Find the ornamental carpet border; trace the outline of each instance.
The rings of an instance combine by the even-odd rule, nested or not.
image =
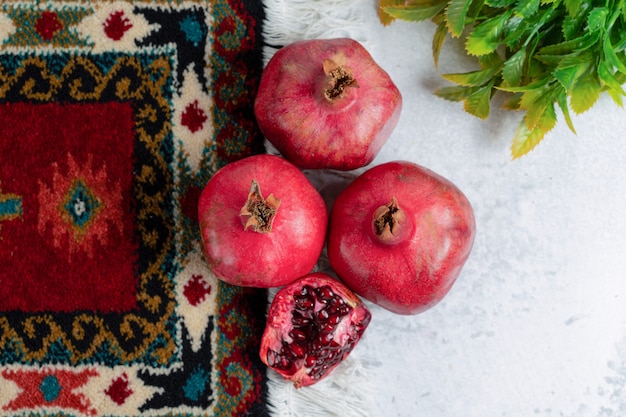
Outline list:
[[[218,281],[205,267],[200,248],[196,208],[199,191],[218,168],[231,161],[264,151],[262,137],[255,124],[251,106],[262,67],[261,42],[262,6],[253,1],[218,0],[209,2],[38,2],[8,1],[0,4],[0,303],[0,416],[44,415],[127,416],[189,415],[195,416],[267,415],[265,369],[256,356],[266,307],[266,292],[232,287]]]

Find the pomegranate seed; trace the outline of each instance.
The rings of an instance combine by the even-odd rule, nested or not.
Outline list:
[[[315,300],[312,295],[308,294],[304,295],[299,295],[294,297],[295,305],[296,303],[296,308],[299,310],[308,310],[312,309],[315,305]]]
[[[316,357],[312,355],[308,355],[305,359],[305,365],[310,368],[314,366],[317,360],[317,358]]]
[[[322,300],[326,301],[330,301],[334,299],[335,295],[331,288],[328,286],[323,286],[319,288],[318,287],[317,293],[321,299]]]
[[[305,357],[306,353],[306,351],[305,347],[299,344],[295,343],[294,342],[291,346],[291,350],[296,358],[301,359]]]
[[[305,332],[299,329],[293,329],[289,334],[289,336],[297,343],[301,343],[299,344],[306,342],[307,338],[307,336]]]

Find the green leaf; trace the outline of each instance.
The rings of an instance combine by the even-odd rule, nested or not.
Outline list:
[[[564,3],[566,10],[572,18],[578,14],[581,7],[581,4],[583,4],[583,0],[564,0]]]
[[[598,75],[600,82],[604,84],[607,89],[608,93],[613,100],[619,107],[623,107],[623,101],[622,97],[626,95],[626,93],[622,87],[621,83],[617,80],[609,70],[606,65],[607,64],[603,61],[598,64]]]
[[[526,33],[530,31],[530,28],[526,25],[524,20],[520,17],[513,15],[507,21],[503,30],[503,36],[502,43],[513,49],[516,48],[515,44],[522,42],[524,37]]]
[[[533,129],[537,127],[544,131],[548,131],[552,129],[556,123],[556,115],[554,107],[554,98],[551,91],[538,97],[533,104],[527,111],[525,117],[525,121],[529,129]]]
[[[446,74],[442,75],[443,78],[451,82],[464,86],[481,86],[490,81],[496,73],[500,72],[501,66],[495,66],[482,70],[475,71],[464,73],[460,73]]]
[[[480,87],[453,86],[452,86],[440,88],[434,91],[434,94],[439,97],[449,101],[456,101],[454,102],[462,101],[480,89]]]
[[[391,17],[402,20],[415,22],[427,20],[432,18],[447,6],[445,1],[440,1],[434,0],[432,1],[426,1],[409,5],[389,6],[383,7],[383,11],[391,16]]]
[[[581,35],[583,33],[582,29],[586,19],[587,15],[587,10],[590,6],[587,2],[580,6],[585,9],[574,15],[573,16],[568,14],[563,17],[562,30],[565,40],[570,40]]]
[[[516,5],[514,9],[516,15],[520,16],[523,18],[527,18],[531,16],[536,13],[539,9],[540,0],[519,0]]]
[[[492,82],[483,87],[482,87],[465,99],[464,104],[464,110],[469,113],[481,119],[487,119],[490,113],[490,103],[492,95],[492,90],[494,82]]]
[[[512,9],[502,14],[497,15],[483,22],[477,26],[475,28],[468,37],[466,43],[466,49],[469,54],[478,56],[488,54],[495,51],[499,45],[501,40],[501,36],[507,20],[509,19],[512,14]]]
[[[582,75],[571,88],[570,93],[570,104],[572,109],[575,113],[579,114],[584,112],[593,106],[597,100],[602,89],[600,82],[597,77],[593,72],[589,71]]]
[[[432,51],[434,63],[435,68],[438,68],[439,57],[444,43],[447,35],[447,27],[445,21],[441,21],[438,25],[432,40]]]
[[[538,50],[536,54],[540,56],[545,55],[564,55],[590,48],[593,45],[598,42],[600,36],[596,33],[589,33],[591,34],[586,34],[571,40],[545,46]]]
[[[499,67],[503,65],[503,60],[501,56],[496,52],[492,52],[492,53],[480,56],[478,59],[479,64],[482,69],[486,69],[494,67]]]
[[[587,21],[587,26],[589,31],[592,32],[604,30],[606,29],[606,21],[609,11],[605,6],[600,8],[594,8],[589,14]]]
[[[447,25],[450,32],[453,37],[459,37],[462,33],[465,26],[466,15],[472,0],[450,0],[446,10]]]
[[[525,120],[522,120],[518,126],[511,145],[511,154],[513,159],[516,159],[527,154],[539,144],[547,132],[543,131],[537,127],[533,129],[528,129]]]
[[[601,82],[611,89],[615,90],[622,95],[626,95],[626,92],[624,91],[620,82],[616,80],[614,76],[607,67],[606,62],[602,61],[599,64],[597,69],[599,78]]]
[[[626,74],[626,66],[620,59],[611,43],[610,38],[606,35],[603,45],[603,49],[605,56],[606,61],[611,65],[618,69],[622,73]]]
[[[517,0],[488,0],[484,3],[491,7],[496,8],[505,8],[513,5]]]
[[[567,99],[567,91],[563,88],[557,93],[556,100],[563,114],[567,124],[571,131],[576,135],[576,131],[573,124],[569,110]]]
[[[386,7],[399,5],[403,3],[403,0],[379,0],[378,7],[377,12],[378,10],[378,16],[381,23],[386,26],[393,22],[396,19],[384,10]]]
[[[546,85],[546,87],[528,91],[523,94],[520,103],[520,108],[526,110],[525,121],[529,129],[532,129],[540,123],[540,120],[543,116],[547,108],[552,105],[553,101],[553,96],[552,98],[550,87]]]
[[[504,91],[516,93],[524,93],[533,90],[541,89],[546,87],[549,82],[549,78],[545,77],[526,85],[516,86],[505,86],[503,85],[497,86],[498,89]]]
[[[526,49],[520,49],[514,54],[505,61],[504,66],[502,71],[502,75],[505,82],[510,86],[519,86],[522,79],[524,65],[526,57]]]
[[[581,75],[588,69],[588,65],[581,64],[579,65],[574,65],[555,69],[553,73],[555,77],[559,82],[566,90],[570,90],[576,82]]]

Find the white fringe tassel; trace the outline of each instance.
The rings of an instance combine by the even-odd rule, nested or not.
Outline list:
[[[373,395],[372,385],[367,383],[369,380],[367,370],[358,358],[356,350],[334,370],[331,375],[311,386],[296,389],[291,382],[285,380],[278,374],[272,371],[268,373],[268,387],[270,395],[270,401],[268,405],[273,417],[365,417],[371,415],[372,406],[369,402]]]
[[[298,40],[343,37],[348,37],[367,44],[367,36],[369,32],[365,24],[365,9],[375,7],[376,2],[369,0],[263,0],[266,15],[263,27],[263,35],[266,46],[263,51],[265,63],[269,60],[276,50],[283,46]]]
[[[359,348],[359,344],[367,343],[367,329],[361,340],[346,359],[326,377],[313,385],[296,389],[291,381],[286,380],[276,372],[270,369],[267,370],[268,382],[268,409],[273,417],[370,417],[373,409],[374,385],[372,378],[368,373],[370,358],[363,357]],[[326,201],[331,203],[342,188],[353,179],[354,174],[341,172],[329,172],[324,176],[317,171],[305,171],[306,175],[319,190]],[[329,264],[325,247],[314,270],[336,277]],[[278,289],[273,288],[268,291],[269,303],[273,299]]]
[[[324,379],[311,386],[296,389],[291,382],[285,380],[277,373],[268,368],[268,406],[273,417],[367,417],[371,415],[372,406],[371,401],[374,387],[365,365],[367,361],[360,358],[358,344],[349,357],[329,375]],[[376,8],[376,2],[371,0],[263,0],[266,18],[263,28],[265,46],[263,50],[265,65],[280,47],[299,40],[344,37],[355,39],[367,46],[369,31],[366,24],[367,8]],[[337,192],[334,188],[341,187],[350,179],[341,175],[320,177],[310,173],[311,180],[323,189],[323,194],[332,194]],[[324,254],[318,265],[317,270],[326,270],[329,266]],[[266,141],[268,153],[278,154],[271,144]],[[269,291],[270,303],[276,291]],[[324,195],[330,201],[334,196]]]

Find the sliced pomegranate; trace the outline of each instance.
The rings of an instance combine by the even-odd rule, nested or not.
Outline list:
[[[371,319],[371,313],[358,297],[339,281],[323,273],[316,272],[306,275],[278,291],[269,309],[267,323],[261,342],[260,357],[263,362],[287,379],[292,381],[297,388],[313,384],[326,376],[348,356],[360,339]]]

